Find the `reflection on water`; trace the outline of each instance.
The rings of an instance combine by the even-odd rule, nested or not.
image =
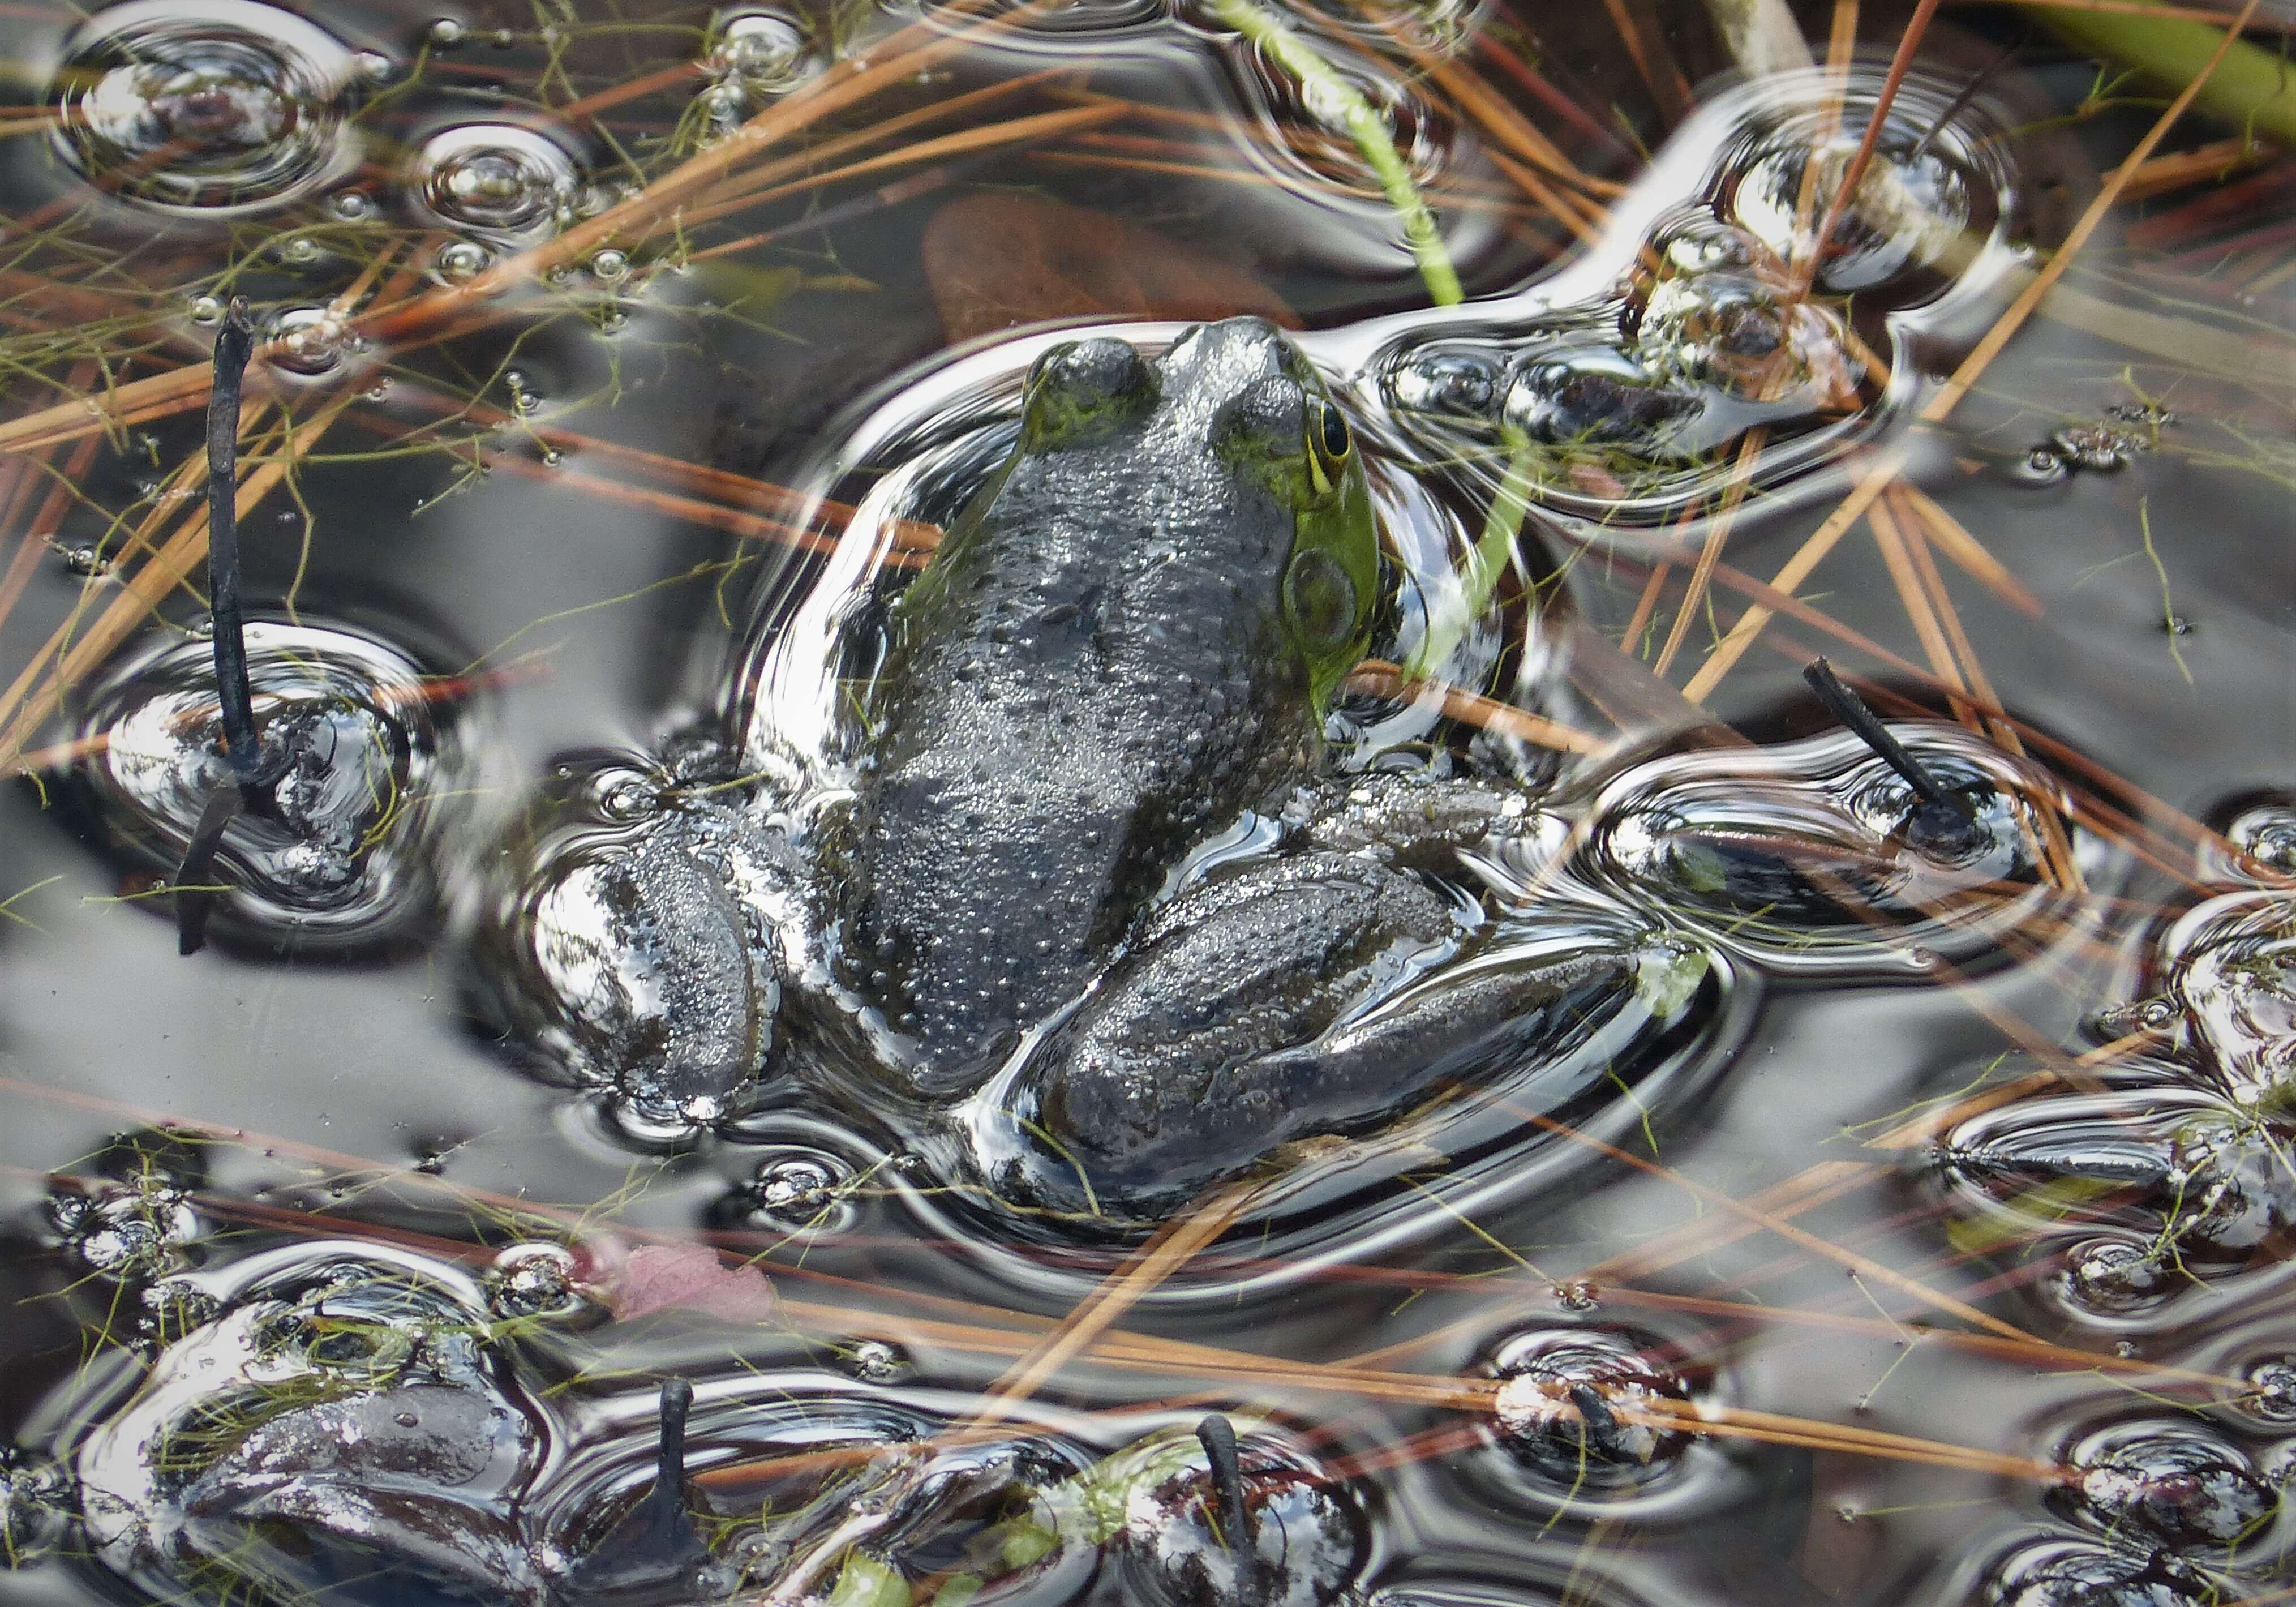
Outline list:
[[[1797,14],[1824,68],[1743,76],[1704,6],[1283,5],[1324,82],[1199,5],[424,5],[131,0],[81,14],[23,4],[0,30],[0,1079],[4,1079],[0,1588],[48,1603],[925,1605],[2188,1607],[2284,1594],[2296,1366],[2289,1344],[2292,816],[2285,703],[2286,170],[2212,127],[2182,124],[2005,348],[1985,339],[2152,116],[2119,75],[1980,6],[1933,26],[1892,88],[1898,15]],[[205,363],[235,297],[264,340],[235,435],[253,713],[276,769],[222,831],[214,950],[176,956],[172,883],[227,772],[207,606]],[[1797,678],[1824,652],[1876,714],[1862,739]],[[1409,239],[1396,198],[1415,186],[1439,228]],[[1470,296],[1428,306],[1439,255]]]

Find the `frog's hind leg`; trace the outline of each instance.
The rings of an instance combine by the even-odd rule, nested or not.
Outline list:
[[[1095,994],[1041,1042],[1008,1087],[1004,1117],[984,1116],[981,1127],[1024,1135],[985,1162],[996,1192],[1041,1207],[1133,1222],[1159,1218],[1290,1143],[1328,1136],[1359,1136],[1455,1088],[1487,1089],[1521,1075],[1558,1076],[1590,1088],[1690,1012],[1706,968],[1704,953],[1595,909],[1555,915],[1537,932],[1498,934],[1421,875],[1366,856],[1315,849],[1216,873],[1167,907]]]

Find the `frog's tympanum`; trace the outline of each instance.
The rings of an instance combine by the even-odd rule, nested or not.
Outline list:
[[[1066,1433],[1022,1423],[1010,1439],[947,1438],[948,1421],[873,1390],[803,1373],[742,1373],[709,1384],[694,1442],[717,1478],[709,1489],[687,1479],[686,1417],[697,1392],[679,1378],[661,1387],[658,1454],[641,1462],[629,1454],[652,1425],[610,1397],[566,1412],[549,1403],[515,1322],[495,1318],[461,1275],[406,1255],[346,1250],[272,1258],[217,1315],[165,1346],[125,1398],[78,1432],[68,1455],[87,1555],[161,1599],[324,1607],[689,1607],[722,1599],[892,1607],[966,1599],[984,1587],[1046,1583],[1045,1600],[1328,1607],[1348,1590],[1365,1549],[1361,1515],[1318,1464],[1271,1424],[1235,1424],[1223,1468],[1179,1426],[1135,1423],[1095,1455]]]
[[[753,1078],[780,1070],[826,1094],[887,1093],[960,1133],[997,1195],[1119,1223],[1154,1218],[1300,1142],[1362,1135],[1452,1094],[1536,1074],[1544,1109],[1641,1075],[1713,1004],[1712,952],[1582,865],[1509,889],[1494,862],[1548,857],[1570,832],[1513,784],[1333,773],[1325,726],[1340,684],[1370,644],[1387,583],[1371,493],[1350,427],[1315,369],[1273,325],[1238,318],[1188,330],[1156,361],[1113,338],[1053,346],[1029,373],[1017,443],[889,606],[849,611],[836,737],[767,782],[680,749],[658,760],[570,765],[504,858],[512,873],[480,936],[492,1013],[576,1079],[615,1089],[652,1119],[693,1122],[726,1113]],[[1892,829],[1870,809],[1844,818],[1874,854],[1909,851],[1867,837]],[[791,752],[751,727],[743,754]]]

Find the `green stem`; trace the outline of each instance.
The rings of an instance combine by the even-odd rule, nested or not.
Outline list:
[[[2029,4],[2020,8],[2085,52],[2123,65],[2155,85],[2180,90],[2205,70],[2225,37],[2225,30],[2195,20]],[[2296,63],[2246,40],[2235,40],[2194,101],[2195,108],[2239,128],[2249,136],[2261,135],[2286,144],[2296,144]]]
[[[1456,584],[1431,608],[1427,634],[1404,670],[1413,679],[1431,678],[1439,672],[1471,627],[1489,606],[1513,553],[1529,505],[1533,444],[1519,430],[1510,428],[1502,436],[1508,455],[1501,482],[1488,510],[1482,535],[1455,573]]]
[[[1386,119],[1311,45],[1277,18],[1250,0],[1212,0],[1213,13],[1267,53],[1301,85],[1341,109],[1349,131],[1402,224],[1405,236],[1435,305],[1456,305],[1464,299],[1464,291],[1432,214],[1422,198],[1396,145]]]

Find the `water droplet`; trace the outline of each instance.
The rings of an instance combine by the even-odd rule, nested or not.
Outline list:
[[[340,133],[360,62],[340,41],[294,13],[250,0],[133,0],[101,12],[70,36],[53,94],[60,116],[56,139],[64,156],[98,186],[144,203],[191,211],[232,213],[274,207],[308,192],[348,162]]]
[[[457,47],[466,41],[468,31],[464,23],[458,19],[449,16],[443,16],[435,20],[429,28],[427,37],[432,47],[442,50],[450,50]]]
[[[405,178],[414,209],[426,222],[473,233],[501,242],[526,242],[546,236],[570,217],[581,185],[581,168],[567,147],[537,128],[513,123],[475,123],[451,127],[435,133],[421,144]]]
[[[357,65],[362,75],[371,81],[378,84],[386,82],[397,72],[397,66],[389,56],[378,52],[367,51],[358,53],[356,57]]]
[[[340,365],[352,348],[352,332],[347,322],[327,307],[301,307],[281,312],[272,319],[268,335],[274,346],[267,360],[275,367],[306,376],[324,375]]]
[[[450,283],[462,283],[475,278],[487,268],[491,258],[486,247],[472,241],[455,241],[441,247],[437,258],[437,271],[439,277]]]
[[[226,304],[221,299],[210,294],[194,296],[187,305],[187,315],[193,323],[202,325],[213,325],[220,323],[226,313]]]

